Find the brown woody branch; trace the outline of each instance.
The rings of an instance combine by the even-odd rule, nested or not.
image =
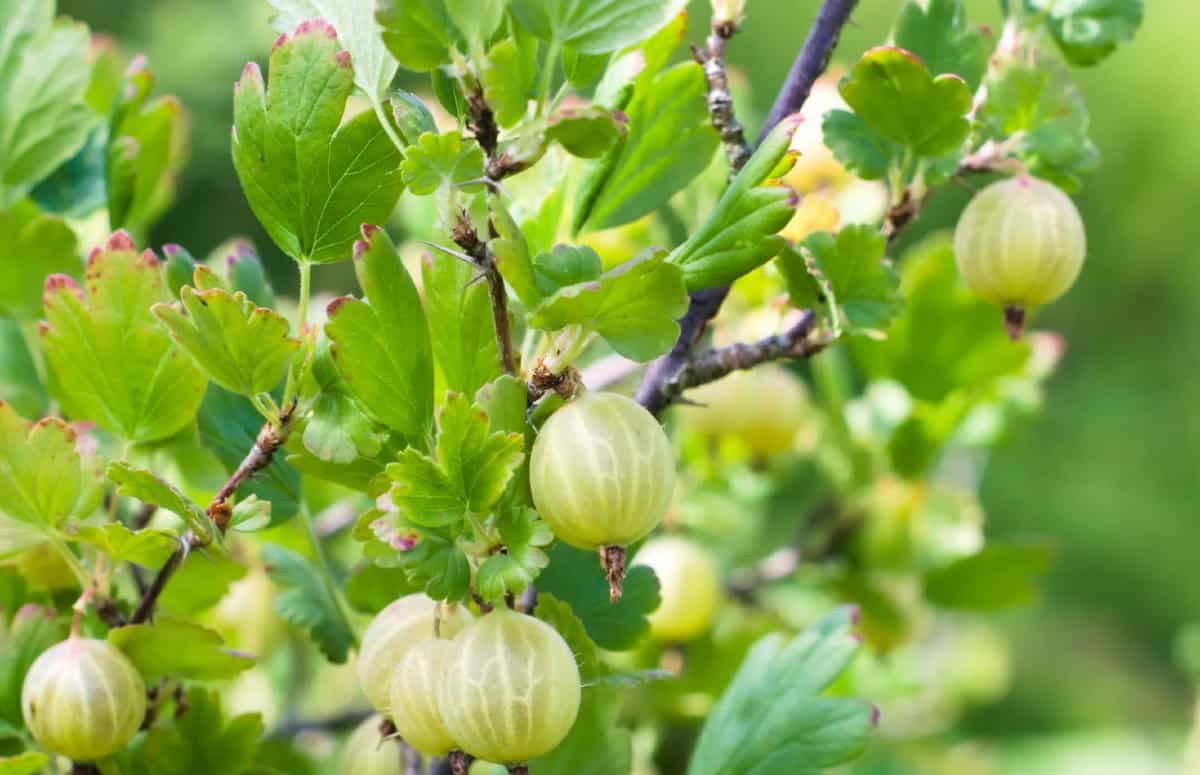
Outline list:
[[[737,31],[737,24],[732,20],[715,19],[703,49],[693,45],[692,49],[695,60],[702,65],[708,85],[707,104],[712,123],[722,141],[730,165],[730,178],[734,177],[750,158],[753,150],[745,139],[744,128],[735,114],[733,100],[729,87],[724,57],[726,44]]]
[[[294,401],[281,412],[277,426],[271,422],[266,422],[260,431],[252,448],[207,507],[206,512],[223,536],[232,515],[232,507],[228,500],[239,486],[270,464],[276,452],[285,443],[290,432],[296,406]],[[146,623],[152,616],[157,602],[167,583],[178,569],[192,549],[205,545],[204,539],[189,531],[181,539],[180,546],[174,551],[143,593],[138,606],[128,623],[132,625]]]
[[[510,375],[518,375],[517,359],[512,340],[507,301],[507,291],[493,255],[484,241],[480,239],[467,213],[462,212],[452,230],[452,239],[472,260],[476,268],[482,272],[488,285],[494,327],[501,367],[504,372]]]
[[[807,99],[816,80],[826,69],[841,32],[858,0],[824,0],[816,19],[778,95],[759,136],[758,144],[787,116],[799,111]],[[655,415],[665,409],[678,394],[668,397],[664,392],[664,386],[677,381],[681,371],[688,363],[692,349],[702,336],[709,322],[716,316],[729,292],[729,285],[691,293],[688,310],[680,321],[680,334],[671,352],[652,363],[637,390],[637,400]]]

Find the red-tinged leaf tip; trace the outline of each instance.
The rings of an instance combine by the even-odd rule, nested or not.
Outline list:
[[[120,229],[112,234],[109,238],[106,244],[106,249],[110,251],[135,251],[135,244],[131,235],[125,229]]]
[[[69,276],[64,274],[52,274],[46,277],[44,288],[44,300],[48,300],[50,296],[64,290],[71,292],[81,301],[85,298],[83,292],[76,280]]]
[[[336,40],[337,38],[336,29],[322,18],[315,18],[308,20],[302,21],[297,27],[294,34],[297,36],[312,34],[322,34],[331,39]]]
[[[248,80],[258,85],[263,84],[263,78],[261,70],[257,62],[251,61],[244,66],[241,77],[235,84],[235,89],[240,89],[244,81]]]
[[[872,705],[871,716],[870,720],[873,727],[878,727],[881,719],[881,713],[879,707],[875,705]]]
[[[271,49],[272,54],[279,48],[288,42],[289,38],[288,33],[281,33],[274,42]]]
[[[140,254],[139,258],[142,263],[149,268],[157,268],[159,264],[158,258],[154,251],[148,248]]]
[[[801,200],[799,193],[794,189],[788,187],[789,194],[788,201],[789,207],[794,208],[798,207]]]
[[[351,68],[351,56],[349,51],[343,49],[336,52],[335,57],[336,62],[340,67],[347,68]]]
[[[55,417],[46,417],[39,420],[33,424],[32,429],[37,429],[49,426],[54,426],[59,428],[68,442],[74,444],[77,438],[76,431],[62,419]]]
[[[39,336],[45,337],[50,331],[50,326],[48,322],[44,321],[38,321],[38,324],[37,324]]]
[[[91,249],[88,254],[86,259],[86,263],[89,267],[104,251],[104,248],[98,246]]]
[[[618,110],[612,113],[614,120],[623,127],[627,127],[629,123],[629,115],[622,111]]]
[[[330,301],[326,308],[326,313],[328,317],[332,317],[336,315],[340,307],[345,303],[351,300],[354,297],[346,296],[341,296]]]
[[[849,608],[849,616],[852,624],[858,626],[861,622],[861,608],[857,605],[851,605]]]
[[[359,240],[354,243],[352,256],[355,261],[359,261],[369,248],[369,243],[363,240]]]
[[[185,252],[183,247],[181,245],[174,243],[167,243],[162,246],[162,250],[165,256],[170,258]]]
[[[365,240],[370,241],[376,233],[380,231],[381,227],[377,225],[363,223],[360,228],[360,230],[362,235]]]

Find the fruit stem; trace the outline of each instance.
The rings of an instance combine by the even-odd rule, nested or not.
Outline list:
[[[1026,319],[1026,310],[1022,307],[1014,305],[1007,305],[1004,309],[1004,321],[1005,329],[1010,339],[1015,342],[1021,339],[1025,327]]]
[[[602,568],[604,569],[610,590],[609,598],[611,603],[617,602],[622,597],[622,588],[625,572],[626,550],[621,546],[601,546],[598,550]]]

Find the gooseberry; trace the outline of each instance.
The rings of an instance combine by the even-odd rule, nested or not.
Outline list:
[[[363,636],[357,662],[357,669],[360,685],[370,704],[377,710],[387,713],[391,678],[401,659],[410,648],[418,643],[435,636],[435,619],[442,638],[454,638],[473,618],[465,608],[455,605],[443,605],[439,613],[437,602],[422,594],[414,593],[400,598],[382,610],[368,627]]]
[[[755,457],[767,457],[791,448],[797,433],[811,416],[807,390],[801,380],[780,366],[768,364],[750,370],[734,372],[718,380],[688,391],[686,396],[695,405],[681,407],[691,426],[702,433],[718,436],[725,435],[739,439]]]
[[[451,640],[431,638],[411,646],[397,665],[390,686],[390,716],[399,734],[411,747],[424,754],[436,756],[443,755],[459,746],[446,730],[438,704],[438,692],[446,676],[446,662],[452,649]]]
[[[451,737],[469,754],[494,762],[521,763],[554,749],[569,732],[577,716],[581,694],[580,676],[573,654],[563,638],[549,625],[532,617],[499,607],[476,621],[456,637],[448,658],[439,698],[440,714]]]
[[[968,287],[986,300],[1004,307],[1006,325],[1011,336],[1017,338],[1023,328],[1026,310],[1054,301],[1073,285],[1081,270],[1086,250],[1086,236],[1079,212],[1069,197],[1052,184],[1026,174],[994,183],[976,194],[964,211],[956,227],[954,242],[957,265]]]
[[[77,762],[93,762],[119,752],[136,734],[146,715],[146,688],[141,676],[127,656],[107,641],[74,636],[51,647],[37,658],[26,673],[21,696],[22,710],[25,724],[37,742],[48,751],[67,757]]]
[[[707,551],[691,541],[677,536],[661,536],[648,541],[636,554],[634,565],[644,565],[653,569],[659,581],[661,602],[658,608],[648,616],[652,636],[661,641],[678,643],[690,640],[705,632],[710,626],[721,595],[720,579],[714,563]]]
[[[589,392],[560,409],[545,423],[533,448],[530,461],[530,484],[536,507],[556,535],[566,543],[582,549],[599,549],[609,577],[613,597],[619,597],[624,568],[624,546],[649,534],[660,523],[671,501],[675,480],[674,456],[664,429],[646,409],[628,397],[612,393]]]
[[[339,772],[343,775],[400,775],[404,765],[402,749],[395,740],[384,740],[380,730],[384,719],[379,715],[372,715],[357,726],[349,737],[341,754]]]

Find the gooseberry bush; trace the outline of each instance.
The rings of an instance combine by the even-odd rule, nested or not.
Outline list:
[[[800,52],[767,117],[753,116],[747,94],[774,86],[739,81],[724,52],[754,2],[713,0],[711,23],[689,55],[683,0],[270,0],[280,37],[235,82],[230,155],[250,209],[298,274],[299,299],[277,297],[253,244],[234,238],[206,256],[147,240],[172,201],[188,143],[184,105],[157,92],[150,64],[56,13],[53,0],[2,0],[0,25],[0,773],[440,773],[445,772],[792,774],[826,770],[914,772],[914,745],[949,729],[962,710],[1004,691],[1004,647],[985,614],[1028,601],[1051,556],[1045,541],[985,542],[975,488],[986,453],[1037,407],[1063,346],[1055,334],[1026,330],[1038,308],[1065,293],[1083,267],[1085,228],[1070,198],[1098,158],[1069,68],[1096,66],[1137,30],[1141,0],[1003,0],[1001,28],[969,23],[961,0],[904,0],[888,42],[862,53],[834,49],[855,0],[824,0],[813,20],[784,15]],[[951,235],[903,238],[932,196],[953,181],[978,192]],[[324,266],[352,264],[358,294],[323,298]]]

